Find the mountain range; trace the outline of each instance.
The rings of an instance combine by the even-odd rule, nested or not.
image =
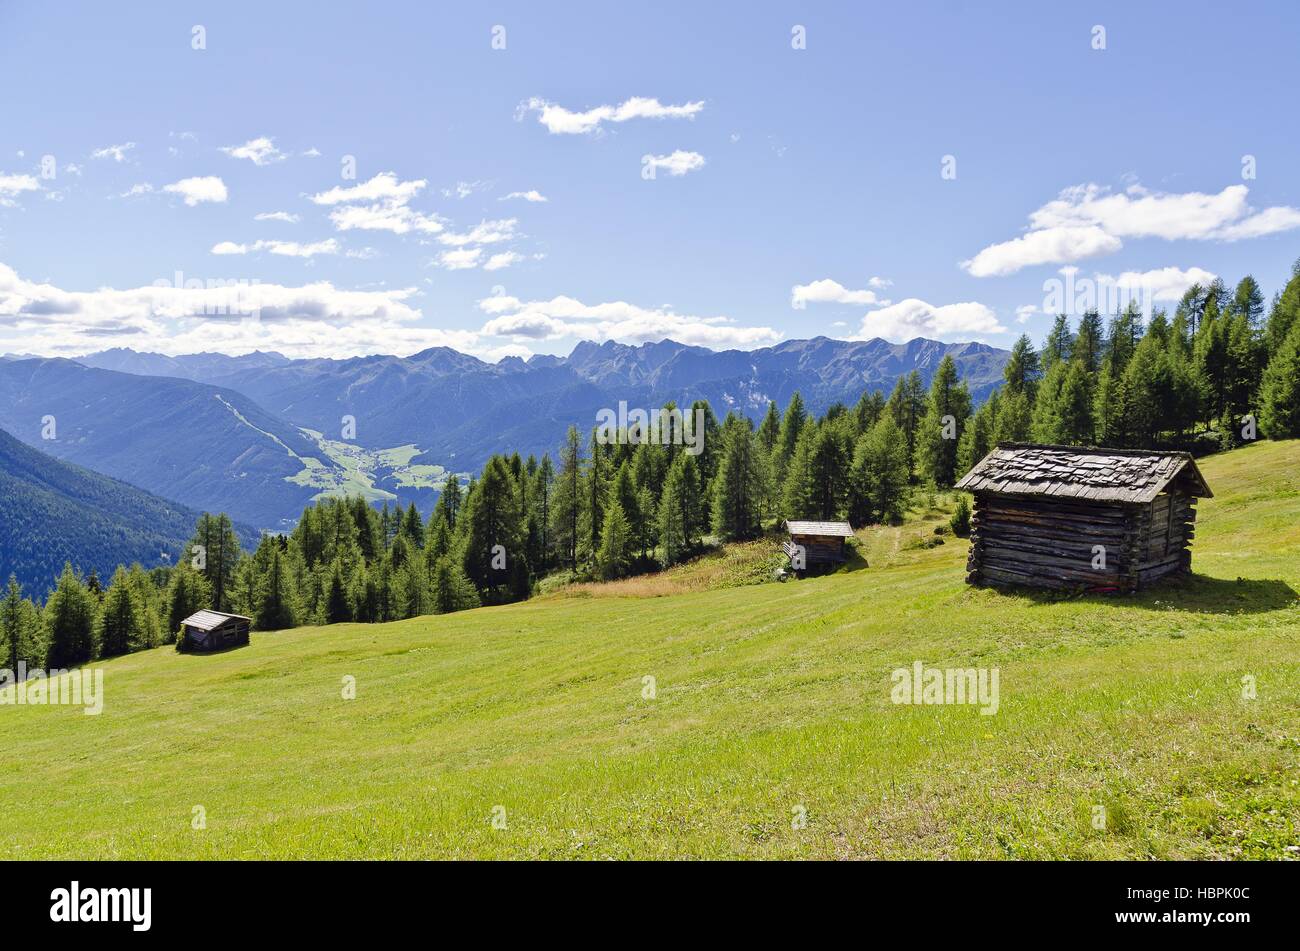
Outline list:
[[[554,453],[571,424],[588,431],[601,408],[650,407],[707,399],[720,417],[732,409],[759,420],[771,399],[782,408],[797,389],[814,414],[838,401],[851,404],[866,390],[891,391],[898,377],[916,370],[927,385],[943,356],[951,355],[977,403],[999,384],[1008,352],[980,343],[845,341],[817,337],[750,351],[716,351],[667,340],[635,346],[611,342],[580,342],[568,356],[508,357],[494,364],[441,346],[404,357],[379,355],[342,359],[291,359],[278,353],[165,355],[119,348],[68,359],[11,358],[0,362],[0,426],[46,452],[119,478],[194,508],[220,510],[265,529],[290,526],[305,504],[321,492],[359,491],[371,498],[430,507],[448,471],[473,473],[493,452]],[[55,416],[57,439],[42,439],[43,418]]]

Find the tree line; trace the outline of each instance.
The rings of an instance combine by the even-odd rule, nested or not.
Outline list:
[[[1014,344],[999,388],[977,409],[950,356],[943,359],[926,389],[917,371],[899,378],[891,393],[865,392],[853,407],[837,403],[815,417],[796,390],[782,411],[772,400],[758,425],[733,410],[720,422],[707,401],[696,401],[685,414],[670,402],[661,413],[667,429],[569,430],[556,458],[494,454],[475,478],[449,479],[427,521],[416,508],[377,508],[360,497],[322,499],[307,508],[292,533],[264,535],[255,550],[244,553],[228,516],[201,515],[182,563],[151,569],[119,567],[107,586],[66,566],[43,606],[25,596],[12,577],[0,607],[0,666],[65,667],[176,641],[182,620],[202,608],[247,615],[260,631],[345,622],[383,622],[527,598],[542,578],[610,579],[678,564],[712,542],[752,540],[783,519],[848,520],[855,526],[899,520],[915,486],[946,489],[1000,441],[1213,450],[1259,436],[1300,438],[1300,261],[1266,313],[1255,279],[1244,277],[1231,292],[1221,281],[1190,287],[1171,316],[1157,309],[1147,322],[1133,304],[1105,321],[1091,310],[1074,325],[1059,315],[1040,349],[1024,335]]]

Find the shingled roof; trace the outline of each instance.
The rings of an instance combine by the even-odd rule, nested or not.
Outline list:
[[[1151,501],[1174,480],[1181,477],[1185,491],[1194,496],[1211,497],[1212,493],[1190,455],[1186,452],[1131,450],[1011,443],[1000,444],[957,483],[957,488],[973,492],[1028,496],[1046,496],[1127,503],[1145,503]]]
[[[204,609],[193,614],[180,623],[185,626],[190,627],[203,631],[210,631],[233,619],[252,622],[250,618],[238,615]]]
[[[849,521],[814,521],[786,520],[785,525],[789,534],[803,536],[825,536],[851,538],[855,536]]]

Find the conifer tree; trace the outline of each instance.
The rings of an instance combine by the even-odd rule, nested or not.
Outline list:
[[[458,559],[451,556],[444,556],[436,561],[432,574],[431,592],[432,606],[435,613],[444,614],[480,606],[480,599],[473,585],[464,572]]]
[[[1028,335],[1022,335],[1013,346],[1010,356],[1004,368],[1005,391],[1008,395],[1017,394],[1026,394],[1032,402],[1041,373],[1041,362]]]
[[[770,456],[776,451],[781,427],[781,418],[777,405],[774,400],[769,400],[767,410],[758,430],[758,439],[764,450]]]
[[[281,550],[277,544],[270,550],[270,559],[260,585],[258,601],[254,615],[254,622],[259,630],[280,630],[294,627],[298,622],[297,598],[291,573],[285,566]],[[342,585],[341,573],[339,579]]]
[[[560,454],[560,469],[555,482],[552,506],[552,534],[562,562],[576,572],[578,560],[579,527],[583,517],[582,462],[579,438],[576,427],[570,426]]]
[[[1044,342],[1041,363],[1044,374],[1058,363],[1068,364],[1073,352],[1075,338],[1070,328],[1067,314],[1060,314],[1055,317],[1052,328]]]
[[[747,418],[729,414],[722,429],[721,461],[713,484],[711,514],[713,531],[721,540],[745,540],[757,537],[760,530],[760,500],[758,493],[764,479],[758,461],[761,449],[757,446]]]
[[[75,573],[69,563],[65,563],[63,571],[43,613],[47,629],[48,643],[48,666],[52,668],[70,667],[86,663],[93,658],[95,650],[94,631],[98,604]]]
[[[100,657],[119,656],[148,645],[143,642],[143,613],[130,583],[126,569],[120,566],[116,569],[105,596],[98,618],[97,637]]]
[[[872,428],[885,410],[886,401],[881,392],[877,389],[868,394],[865,390],[854,407],[854,434],[855,439]]]
[[[521,512],[508,465],[500,456],[494,456],[488,462],[473,494],[468,497],[462,514],[463,532],[462,564],[467,575],[485,601],[492,602],[526,597],[529,592],[529,573]]]
[[[909,478],[903,434],[890,414],[885,414],[856,444],[853,462],[853,477],[858,484],[857,491],[864,502],[864,507],[868,514],[868,521],[887,522],[899,519],[904,509]]]
[[[914,370],[905,377],[900,377],[888,402],[888,409],[898,427],[904,435],[909,477],[913,477],[916,473],[917,459],[917,436],[921,420],[926,410],[926,393],[918,371]]]
[[[4,599],[0,603],[0,666],[17,673],[20,661],[33,668],[45,666],[45,647],[42,636],[39,611],[29,599],[23,597],[21,588],[15,576],[11,574]]]
[[[1271,439],[1300,438],[1300,320],[1291,325],[1289,334],[1280,347],[1273,355],[1264,374],[1259,400],[1259,425],[1262,432]]]
[[[800,392],[796,390],[792,395],[781,423],[776,445],[775,466],[778,479],[783,479],[787,468],[794,455],[801,434],[808,420],[808,415]]]
[[[203,513],[198,522],[195,533],[186,548],[185,557],[197,558],[211,593],[211,609],[223,612],[229,611],[240,552],[240,546],[229,517],[223,513],[216,515]],[[200,546],[200,551],[195,551],[196,546]]]
[[[949,487],[955,483],[959,440],[971,412],[971,399],[964,382],[959,379],[955,363],[950,355],[945,355],[935,373],[926,405],[926,414],[921,423],[918,436],[922,473],[940,487]]]
[[[341,559],[336,559],[330,567],[324,602],[324,623],[329,624],[340,623],[353,620],[353,612],[344,578],[344,566]],[[374,615],[366,620],[379,620],[379,609],[376,605]]]
[[[596,559],[597,570],[602,578],[609,579],[620,577],[625,573],[629,556],[630,528],[622,507],[617,498],[611,498],[602,529],[602,536]]]
[[[164,601],[166,627],[162,639],[164,643],[173,643],[181,630],[182,621],[210,604],[210,596],[204,576],[193,569],[188,561],[182,560],[171,572]]]

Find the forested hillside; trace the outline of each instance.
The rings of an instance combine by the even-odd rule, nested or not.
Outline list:
[[[319,490],[306,479],[312,469],[338,468],[308,437],[236,392],[177,378],[143,376],[89,368],[65,359],[7,361],[0,365],[0,427],[44,451],[198,509],[224,510],[260,528],[282,528]]]
[[[116,565],[138,562],[150,567],[175,561],[199,514],[130,485],[40,453],[0,429],[0,583],[14,574],[25,589],[41,597],[53,586],[66,561],[88,574],[95,572],[106,583]]]

